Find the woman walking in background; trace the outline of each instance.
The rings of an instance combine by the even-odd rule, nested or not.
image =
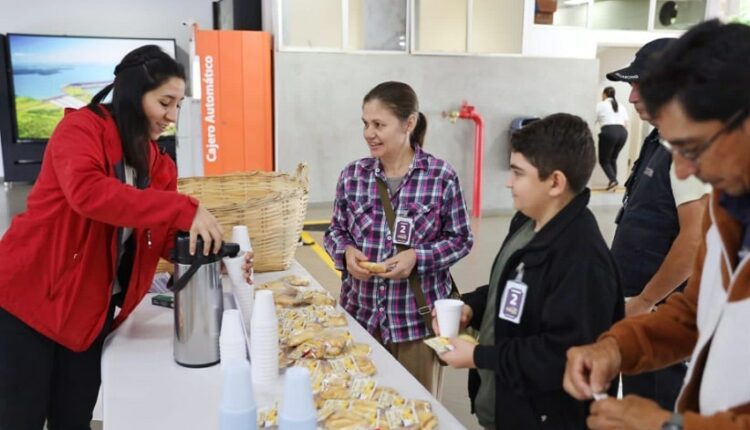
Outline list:
[[[628,133],[626,128],[629,119],[625,109],[621,109],[615,98],[615,89],[611,86],[604,89],[602,95],[602,100],[597,105],[597,122],[601,127],[599,135],[599,162],[609,180],[607,190],[613,189],[618,185],[616,164],[618,156],[624,145],[627,139]]]

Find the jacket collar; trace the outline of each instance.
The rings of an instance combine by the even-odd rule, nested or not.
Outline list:
[[[559,212],[537,233],[527,247],[531,249],[542,248],[548,248],[573,220],[579,217],[586,208],[590,199],[590,190],[586,188],[576,196]]]

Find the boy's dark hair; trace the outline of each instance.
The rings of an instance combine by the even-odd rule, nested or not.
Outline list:
[[[99,105],[112,90],[113,92],[111,105],[106,106],[113,116],[121,138],[125,162],[135,168],[139,179],[149,177],[148,159],[149,123],[143,110],[142,99],[144,94],[157,88],[173,77],[186,81],[184,68],[156,45],[146,45],[137,48],[125,55],[114,71],[115,78],[113,83],[108,85],[93,97],[89,107],[95,112],[101,115]]]
[[[566,176],[570,189],[576,194],[584,190],[589,180],[595,164],[595,155],[594,142],[588,124],[578,116],[562,113],[557,113],[546,117],[525,126],[511,136],[511,151],[521,153],[531,164],[537,168],[540,180],[545,180],[556,170],[560,171]]]
[[[723,24],[717,20],[711,20],[695,26],[668,47],[661,55],[648,65],[640,86],[640,93],[650,114],[654,117],[665,104],[676,98],[690,118],[697,121],[716,120],[726,121],[740,110],[750,108],[750,26],[742,24]]]

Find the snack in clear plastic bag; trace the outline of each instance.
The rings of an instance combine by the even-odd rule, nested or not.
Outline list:
[[[359,356],[367,356],[371,354],[372,349],[370,345],[365,343],[360,343],[354,342],[349,347],[349,351],[352,355]]]
[[[367,430],[371,428],[367,420],[355,414],[348,411],[337,411],[329,416],[324,422],[324,428],[327,430]]]
[[[442,337],[437,336],[437,337],[428,338],[423,340],[423,342],[435,351],[438,355],[454,349],[453,345],[450,342],[448,338]]]
[[[288,283],[293,286],[309,286],[310,282],[308,278],[295,275],[289,275],[282,278],[282,279]]]

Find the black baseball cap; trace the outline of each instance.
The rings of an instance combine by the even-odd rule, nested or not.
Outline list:
[[[636,52],[635,57],[631,64],[624,68],[609,73],[605,76],[609,81],[638,82],[645,69],[648,62],[653,55],[661,52],[672,42],[676,40],[675,38],[661,38],[652,41],[643,46]]]

